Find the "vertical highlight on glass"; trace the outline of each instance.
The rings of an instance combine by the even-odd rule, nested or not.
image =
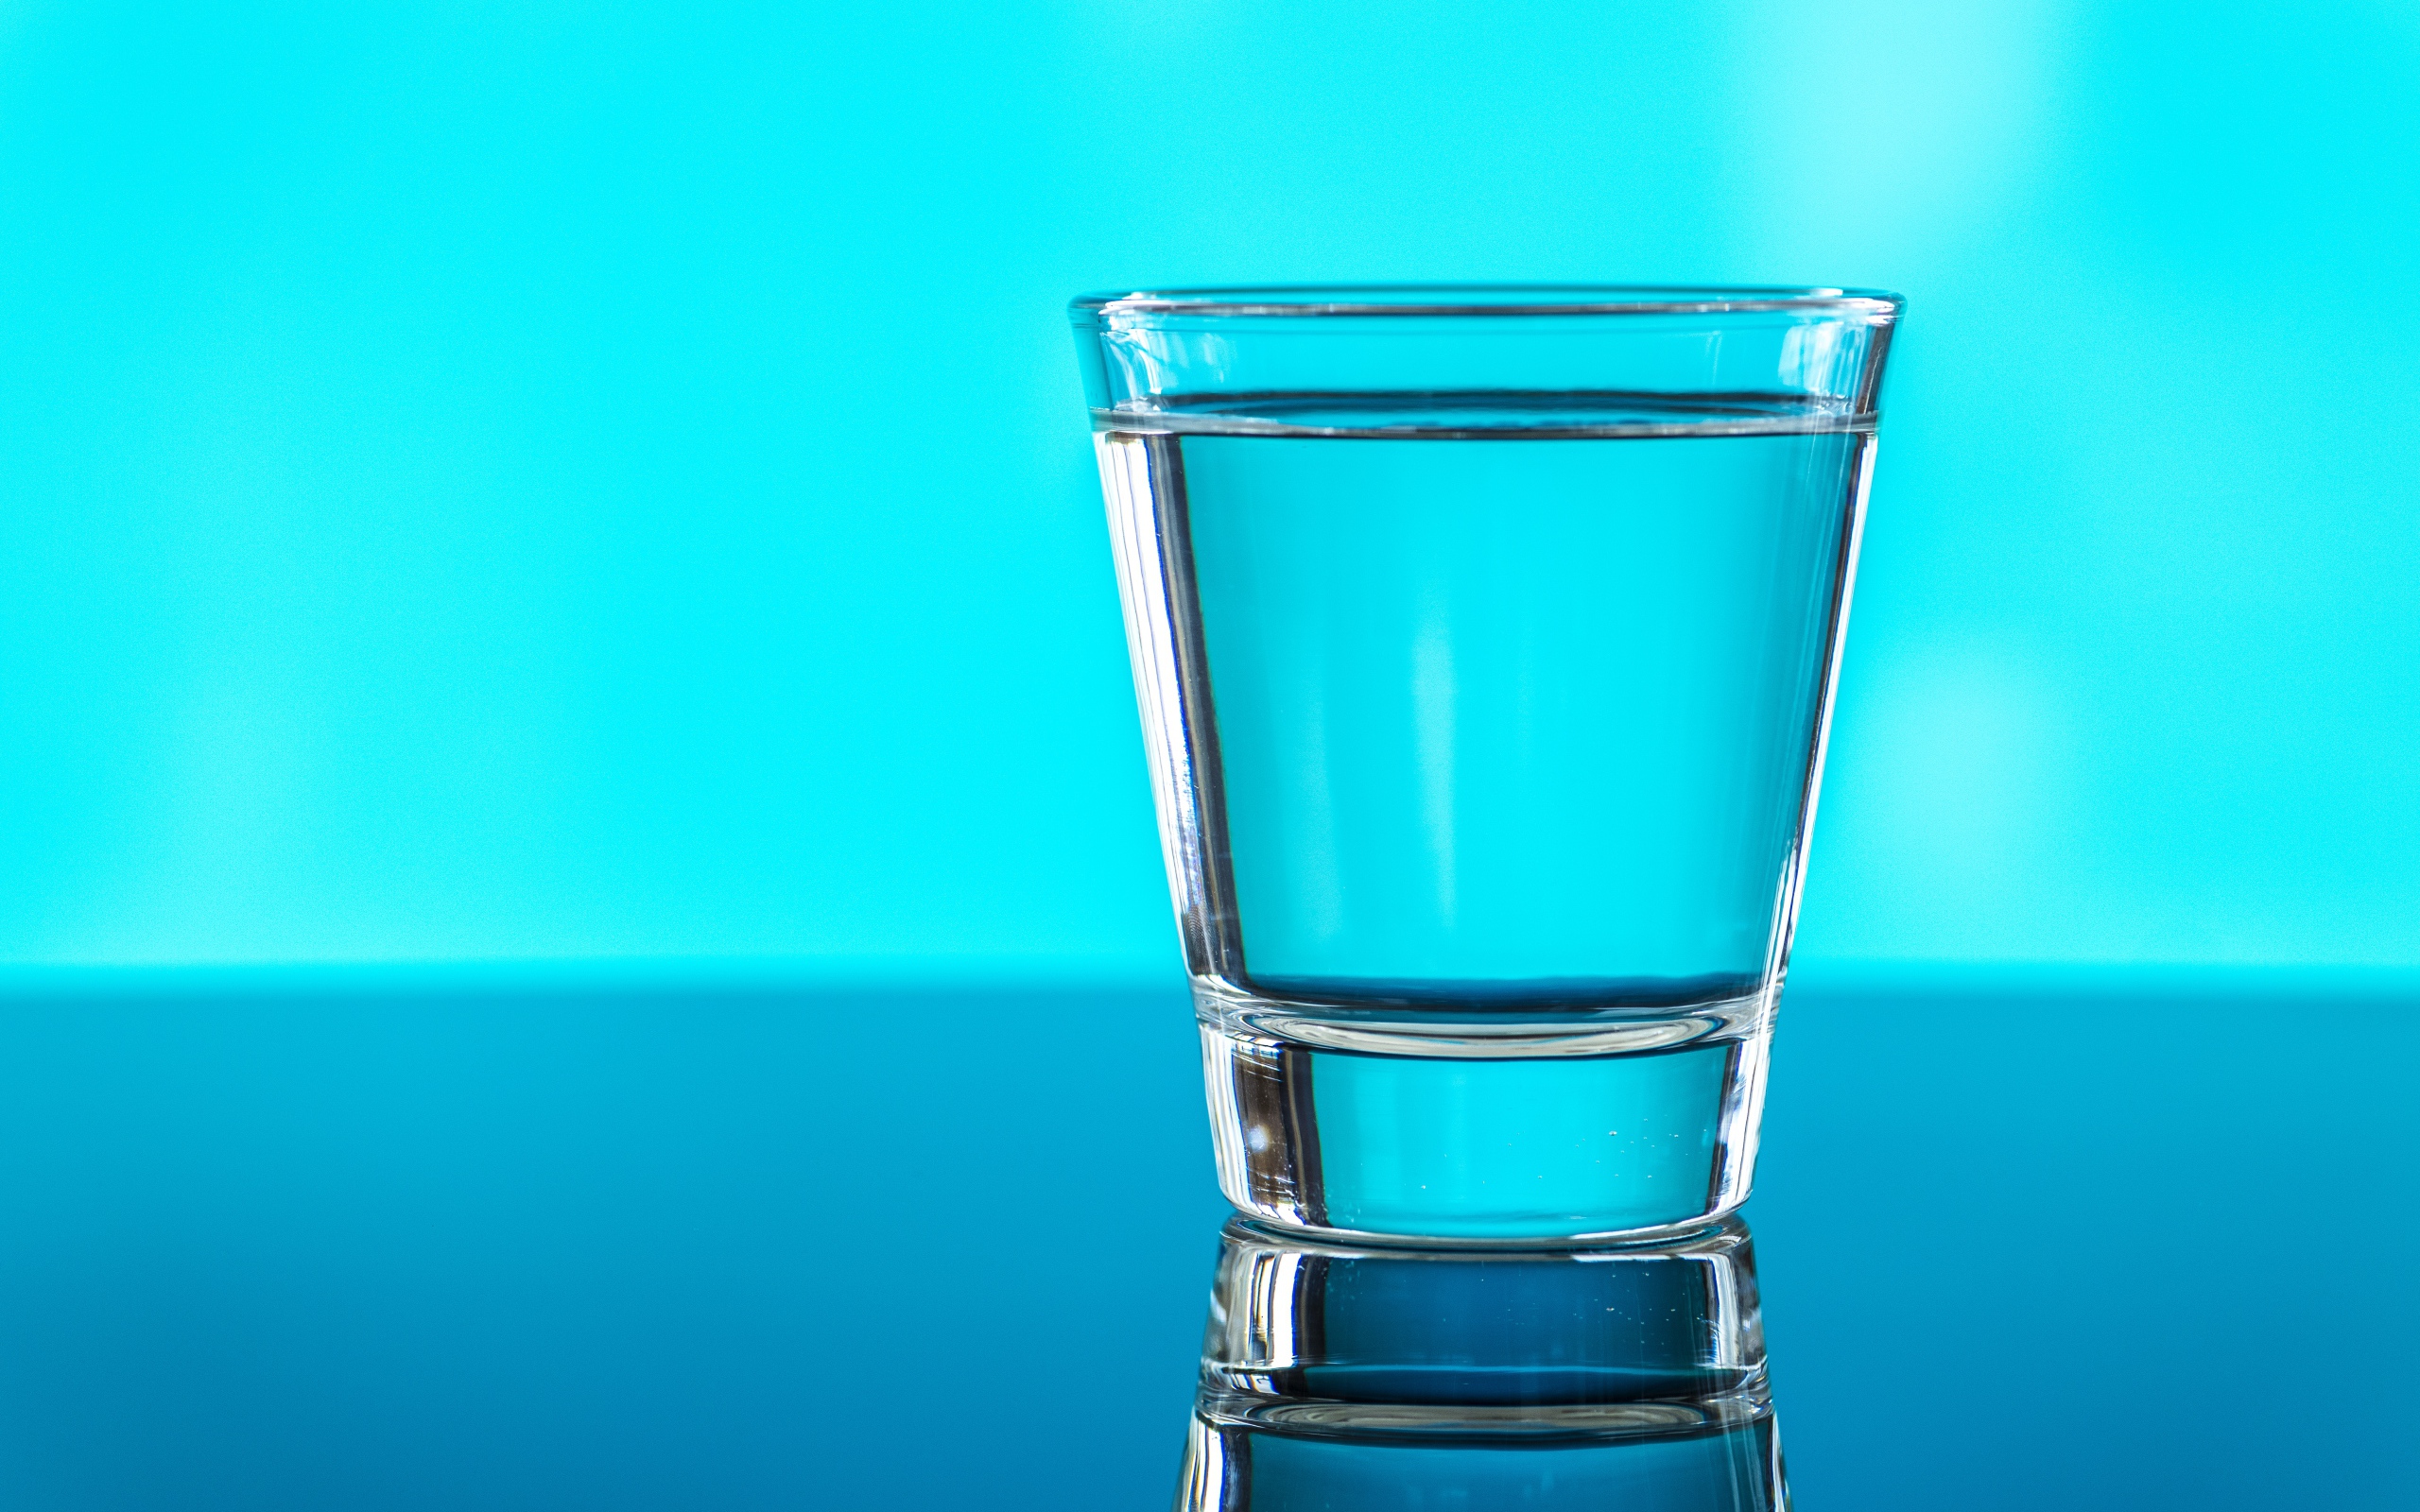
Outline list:
[[[1221,1186],[1239,1210],[1290,1230],[1478,1244],[1650,1236],[1720,1217],[1748,1195],[1773,1019],[1793,930],[1873,462],[1883,362],[1901,301],[1838,288],[1392,287],[1197,290],[1080,298],[1073,307],[1171,891],[1200,1022]]]

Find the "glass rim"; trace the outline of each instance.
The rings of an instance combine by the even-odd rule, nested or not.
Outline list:
[[[1439,283],[1240,285],[1090,293],[1078,296],[1068,304],[1071,318],[1098,322],[1124,315],[1229,318],[1464,318],[1610,317],[1789,313],[1859,317],[1877,321],[1893,321],[1905,307],[1902,295],[1872,288],[1776,285]]]

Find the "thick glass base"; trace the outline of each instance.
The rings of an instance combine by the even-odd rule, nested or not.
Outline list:
[[[1293,1230],[1414,1242],[1555,1244],[1668,1235],[1730,1212],[1748,1197],[1771,1036],[1770,998],[1632,1018],[1516,1025],[1319,1020],[1219,1000],[1202,1003],[1204,1069],[1222,1191],[1241,1211]]]

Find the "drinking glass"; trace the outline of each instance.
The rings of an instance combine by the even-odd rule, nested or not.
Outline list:
[[[1446,1242],[1566,1241],[1658,1233],[1728,1213],[1749,1194],[1772,1022],[1796,914],[1874,452],[1879,382],[1899,298],[1841,289],[1392,286],[1213,289],[1086,296],[1072,303],[1171,892],[1200,1022],[1219,1178],[1231,1202],[1270,1224],[1320,1232]]]

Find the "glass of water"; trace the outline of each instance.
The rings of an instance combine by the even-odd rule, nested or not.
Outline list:
[[[1378,287],[1212,289],[1083,297],[1073,305],[1167,869],[1201,1032],[1219,1177],[1229,1200],[1266,1223],[1325,1233],[1496,1244],[1651,1235],[1727,1214],[1748,1196],[1772,1022],[1794,924],[1875,445],[1878,388],[1899,298],[1834,288]]]

